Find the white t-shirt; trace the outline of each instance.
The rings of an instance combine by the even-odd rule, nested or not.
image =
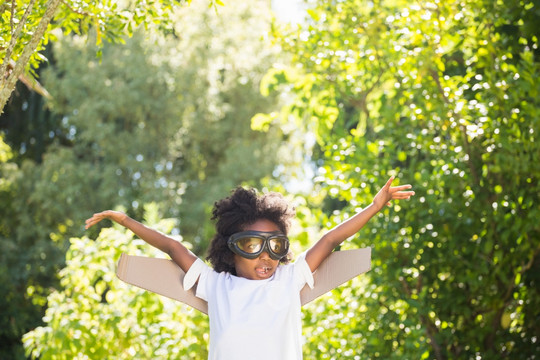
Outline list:
[[[313,288],[313,277],[303,254],[295,263],[287,265],[279,265],[271,278],[263,280],[250,280],[223,272],[216,272],[199,259],[191,266],[184,279],[184,287],[187,291],[198,280],[196,296],[208,302],[210,323],[210,335],[209,360],[298,360],[302,359],[302,337],[300,291],[306,283]]]

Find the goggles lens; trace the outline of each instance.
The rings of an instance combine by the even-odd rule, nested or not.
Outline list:
[[[289,240],[282,232],[269,232],[247,231],[245,232],[235,233],[229,238],[228,243],[229,248],[235,253],[243,257],[250,259],[257,258],[262,252],[266,250],[271,258],[277,261],[287,255],[289,248]]]

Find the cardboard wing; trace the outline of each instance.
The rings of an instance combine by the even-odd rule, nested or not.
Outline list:
[[[359,275],[368,271],[371,269],[371,248],[356,249],[343,251],[335,251],[323,262],[313,274],[314,280],[314,287],[312,290],[307,284],[300,292],[302,306],[311,301]]]
[[[122,253],[117,268],[117,275],[119,279],[127,283],[184,303],[206,314],[209,312],[207,302],[195,296],[194,287],[186,292],[182,286],[185,273],[171,260],[128,255]],[[331,290],[359,275],[371,269],[371,248],[366,248],[352,250],[333,252],[319,267],[314,273],[314,289],[310,288],[306,285],[301,291],[301,304],[304,305]]]
[[[122,254],[119,260],[116,274],[119,279],[127,283],[141,288],[170,298],[184,303],[207,314],[208,310],[207,302],[195,296],[194,287],[188,291],[183,290],[183,281],[185,273],[182,269],[171,260]]]

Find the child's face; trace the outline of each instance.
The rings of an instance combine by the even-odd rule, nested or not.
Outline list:
[[[237,276],[252,280],[261,280],[270,278],[276,270],[280,260],[271,259],[266,251],[263,251],[259,257],[254,259],[248,259],[235,254],[234,259]],[[280,231],[279,227],[271,221],[263,219],[261,219],[246,227],[243,231],[247,231],[251,230],[269,232],[276,231]]]

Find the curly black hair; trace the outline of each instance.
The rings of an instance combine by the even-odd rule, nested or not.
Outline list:
[[[281,194],[275,192],[271,192],[266,194],[259,194],[256,189],[252,188],[247,189],[242,187],[238,187],[232,191],[231,195],[215,203],[212,212],[212,220],[215,220],[216,233],[211,242],[208,252],[207,260],[209,260],[216,272],[228,272],[236,276],[234,261],[234,254],[228,247],[227,242],[229,237],[233,234],[245,230],[247,226],[252,224],[259,220],[264,219],[275,223],[284,234],[288,232],[291,220],[295,215],[295,210],[287,202]],[[290,253],[279,262],[286,264],[292,260],[292,254]]]

